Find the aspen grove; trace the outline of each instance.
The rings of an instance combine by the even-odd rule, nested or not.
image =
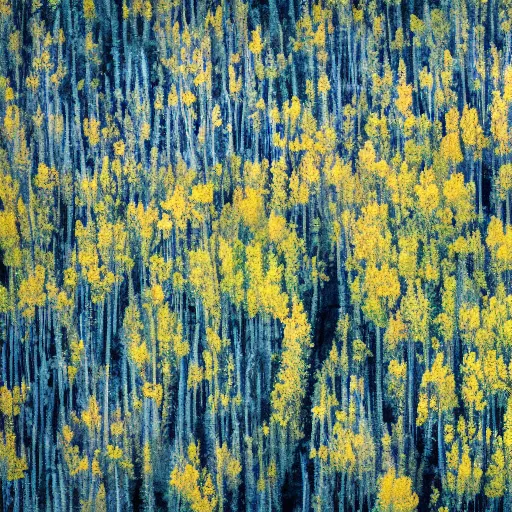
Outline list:
[[[493,512],[512,511],[512,0],[0,0],[0,510],[16,512],[233,512],[240,511]]]

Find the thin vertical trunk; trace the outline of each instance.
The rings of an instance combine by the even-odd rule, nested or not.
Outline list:
[[[376,415],[375,422],[377,438],[378,440],[382,432],[383,412],[383,401],[382,378],[382,374],[383,356],[382,351],[381,328],[377,325],[375,329],[376,333],[376,407]]]

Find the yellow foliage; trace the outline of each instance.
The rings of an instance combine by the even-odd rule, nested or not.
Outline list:
[[[130,343],[128,352],[132,361],[136,365],[137,369],[138,367],[141,371],[148,362],[150,358],[146,343],[144,340],[143,342],[139,344],[135,342]]]
[[[421,386],[422,390],[430,391],[432,398],[429,405],[429,409],[433,408],[433,413],[440,413],[451,410],[456,406],[458,401],[455,391],[455,382],[454,375],[444,363],[444,356],[443,352],[438,352],[430,370],[426,370],[422,378]],[[417,422],[419,424],[419,414]]]
[[[181,94],[181,99],[185,106],[189,107],[194,103],[195,103],[197,98],[196,97],[191,91],[188,90]]]
[[[107,455],[110,459],[114,460],[118,460],[122,457],[123,453],[122,449],[120,447],[111,445],[109,444],[107,447]]]
[[[160,406],[162,401],[163,395],[163,389],[161,384],[154,384],[147,382],[145,382],[142,388],[142,393],[144,397],[149,398],[155,401],[158,407]]]
[[[38,165],[38,172],[34,179],[34,183],[36,186],[45,190],[51,190],[59,185],[59,176],[58,172],[55,168],[51,168],[47,167],[43,162]]]
[[[326,74],[324,73],[323,73],[318,80],[318,92],[321,94],[326,94],[331,88],[329,80]]]
[[[420,501],[418,495],[413,491],[411,478],[405,476],[395,477],[394,470],[390,469],[380,481],[378,498],[380,510],[388,512],[415,512]]]
[[[87,409],[82,412],[82,421],[87,427],[91,431],[99,430],[101,423],[101,416],[99,407],[95,397],[91,396],[89,400],[89,405]]]
[[[190,197],[191,201],[196,203],[203,204],[211,204],[213,201],[213,183],[210,182],[206,184],[201,184],[195,185],[192,189],[192,193]]]
[[[33,318],[35,314],[35,306],[41,307],[44,306],[46,299],[46,295],[44,291],[45,275],[45,269],[42,265],[37,265],[33,274],[29,275],[26,280],[22,281],[19,287],[18,293],[19,301],[19,306],[22,310],[23,315],[27,318]]]
[[[196,455],[196,449],[194,444],[194,450],[189,449],[189,457],[190,461],[181,467],[174,467],[171,473],[170,484],[188,503],[194,512],[212,512],[216,509],[218,501],[215,488],[212,481],[210,474],[204,469],[199,468],[199,462]]]
[[[298,438],[300,434],[300,404],[305,392],[303,382],[307,371],[306,360],[311,346],[310,337],[310,327],[301,303],[294,303],[290,317],[284,321],[285,325],[281,366],[271,395],[272,409],[272,420],[283,428],[289,427],[293,437]]]
[[[252,37],[251,41],[248,46],[250,51],[255,55],[259,55],[261,52],[263,48],[263,43],[261,39],[261,35],[260,28],[259,25],[256,29],[252,31]]]

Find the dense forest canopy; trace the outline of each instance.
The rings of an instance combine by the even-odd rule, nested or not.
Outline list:
[[[0,509],[13,512],[174,511],[182,512],[323,511],[512,511],[512,2],[508,0],[267,0],[0,0]]]

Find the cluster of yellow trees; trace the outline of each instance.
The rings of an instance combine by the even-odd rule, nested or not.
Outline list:
[[[399,512],[497,511],[512,509],[512,7],[510,0],[267,0],[0,0],[0,509],[16,512],[64,511],[358,511]]]

